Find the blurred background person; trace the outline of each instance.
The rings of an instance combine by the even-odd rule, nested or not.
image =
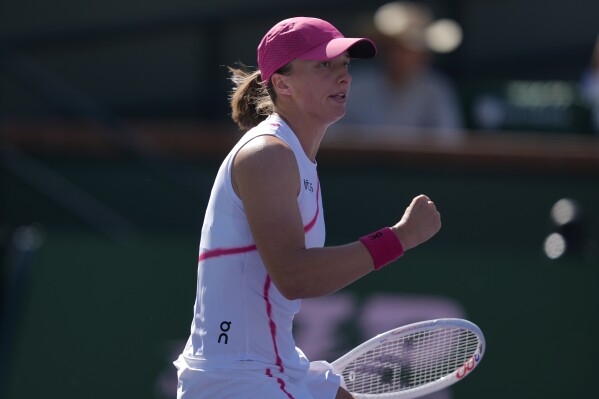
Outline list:
[[[366,24],[370,34],[375,37],[379,45],[380,65],[352,68],[353,80],[344,124],[409,128],[426,128],[447,136],[460,134],[463,123],[463,118],[460,103],[452,82],[443,74],[433,67],[434,53],[448,53],[458,47],[461,41],[461,29],[456,22],[446,19],[434,20],[431,9],[420,3],[398,1],[385,4],[378,9]]]

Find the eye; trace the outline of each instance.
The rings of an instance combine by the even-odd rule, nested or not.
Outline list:
[[[320,67],[327,68],[332,64],[328,61],[324,61],[320,63]]]
[[[344,62],[344,67],[347,69],[351,68],[350,67],[350,61],[348,60]]]

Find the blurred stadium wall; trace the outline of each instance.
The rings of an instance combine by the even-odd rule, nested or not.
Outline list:
[[[105,1],[94,5],[75,2],[4,2],[0,7],[0,119],[2,155],[1,181],[2,333],[0,360],[0,396],[11,399],[50,397],[76,398],[174,397],[174,357],[187,337],[193,309],[198,240],[203,213],[218,164],[239,133],[227,118],[225,67],[238,60],[254,66],[256,43],[271,23],[290,15],[315,15],[331,20],[349,35],[356,30],[357,20],[383,2],[345,1],[341,11],[337,1],[278,1],[144,2]],[[429,244],[406,255],[397,264],[309,307],[298,319],[298,336],[315,355],[331,358],[371,335],[374,328],[430,317],[462,315],[478,324],[487,335],[488,351],[481,368],[448,394],[455,398],[593,397],[599,347],[594,342],[598,324],[599,144],[590,124],[588,110],[578,101],[577,82],[588,64],[598,31],[599,2],[594,1],[520,1],[430,0],[438,15],[457,19],[464,27],[465,41],[459,51],[437,59],[437,65],[458,81],[469,133],[458,141],[442,142],[426,132],[394,140],[348,127],[325,140],[319,159],[328,245],[343,243],[398,219],[411,197],[424,192],[434,199],[443,215],[443,230]],[[502,123],[489,127],[476,118],[474,103],[481,97],[499,99],[505,105]],[[550,217],[552,206],[562,198],[573,198],[579,209],[571,227],[557,226]],[[551,233],[563,233],[566,251],[555,259],[548,258],[544,245]],[[534,101],[556,91],[571,100],[565,106]],[[330,347],[331,335],[343,344]],[[325,326],[309,320],[334,320]]]

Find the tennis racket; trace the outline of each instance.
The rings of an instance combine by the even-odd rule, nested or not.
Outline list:
[[[445,388],[463,379],[481,362],[485,348],[485,341],[481,330],[474,324],[466,320],[458,319],[438,319],[411,324],[391,330],[374,337],[350,351],[332,363],[333,369],[342,376],[346,389],[358,399],[367,399],[416,398]]]

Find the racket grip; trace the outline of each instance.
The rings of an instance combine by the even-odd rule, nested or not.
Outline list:
[[[399,239],[390,227],[386,227],[365,236],[364,236],[359,239],[365,246],[369,252],[374,262],[374,269],[378,270],[402,256],[404,252],[403,247]]]

